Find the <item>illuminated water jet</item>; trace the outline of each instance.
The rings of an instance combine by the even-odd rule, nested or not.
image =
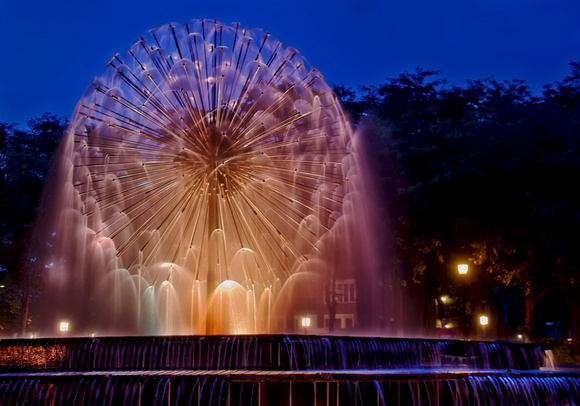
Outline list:
[[[323,331],[335,318],[339,281],[349,279],[352,296],[361,291],[371,304],[377,288],[373,279],[376,239],[369,231],[370,220],[360,148],[339,102],[318,71],[311,69],[296,49],[286,47],[269,34],[211,20],[195,20],[186,24],[169,24],[145,33],[124,55],[112,58],[102,75],[92,82],[77,106],[58,158],[57,178],[49,187],[54,191],[47,282],[52,315],[69,318],[76,335],[94,331],[129,334],[177,334],[264,333],[293,331],[304,311],[314,314],[312,331]],[[349,317],[351,326],[371,324],[353,308]]]

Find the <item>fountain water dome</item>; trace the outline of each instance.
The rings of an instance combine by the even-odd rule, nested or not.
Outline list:
[[[336,314],[336,294],[363,292],[367,303],[375,302],[376,237],[370,231],[369,203],[361,149],[339,102],[318,71],[311,69],[296,49],[286,47],[269,34],[211,20],[195,20],[185,24],[169,24],[145,33],[124,55],[112,58],[101,77],[95,79],[79,102],[60,152],[56,178],[50,185],[53,203],[47,276],[49,311],[55,317],[45,317],[48,332],[65,316],[76,334],[102,333],[143,334],[248,334],[293,331],[303,312],[313,315],[312,333],[329,327]],[[350,315],[349,323],[370,327],[378,315],[362,305]],[[339,281],[350,280],[351,286],[338,292]]]

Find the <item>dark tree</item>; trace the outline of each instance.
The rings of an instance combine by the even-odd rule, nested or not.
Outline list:
[[[66,119],[46,113],[41,117],[29,120],[25,129],[20,129],[14,124],[0,123],[0,142],[2,147],[0,155],[0,176],[1,208],[3,215],[0,219],[0,259],[1,281],[3,302],[0,322],[3,329],[24,331],[28,318],[28,308],[32,285],[37,282],[32,271],[37,266],[35,257],[29,255],[32,242],[30,238],[32,225],[54,151],[58,141],[66,128]],[[17,318],[21,320],[20,326],[15,325]]]
[[[553,85],[546,86],[542,97],[533,96],[521,80],[498,81],[493,78],[469,81],[465,87],[447,86],[437,71],[419,69],[388,80],[381,86],[368,89],[355,111],[363,111],[388,127],[388,131],[378,130],[374,139],[369,141],[373,146],[374,167],[383,181],[381,185],[391,197],[387,203],[398,208],[389,212],[399,250],[399,258],[409,281],[424,285],[425,328],[431,324],[429,305],[442,287],[455,282],[452,278],[457,258],[469,259],[479,273],[478,281],[520,293],[525,300],[525,311],[520,322],[532,333],[536,303],[549,291],[562,290],[575,316],[571,320],[574,337],[579,337],[577,292],[578,260],[573,248],[580,242],[574,231],[580,219],[579,197],[575,187],[566,180],[578,172],[577,156],[580,133],[580,63],[571,63],[571,75]],[[347,107],[357,103],[350,92]]]

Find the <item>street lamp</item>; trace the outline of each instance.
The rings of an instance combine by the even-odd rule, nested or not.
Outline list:
[[[465,292],[466,288],[465,285],[466,285],[464,280],[462,280],[462,315],[463,319],[462,326],[464,339],[466,336],[466,296]],[[468,265],[466,264],[459,264],[458,267],[458,273],[461,275],[466,275],[468,272]]]

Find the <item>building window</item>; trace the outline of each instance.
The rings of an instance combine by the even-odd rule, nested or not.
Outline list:
[[[336,285],[336,303],[356,303],[356,298],[355,279],[346,279],[344,280],[337,280]]]

